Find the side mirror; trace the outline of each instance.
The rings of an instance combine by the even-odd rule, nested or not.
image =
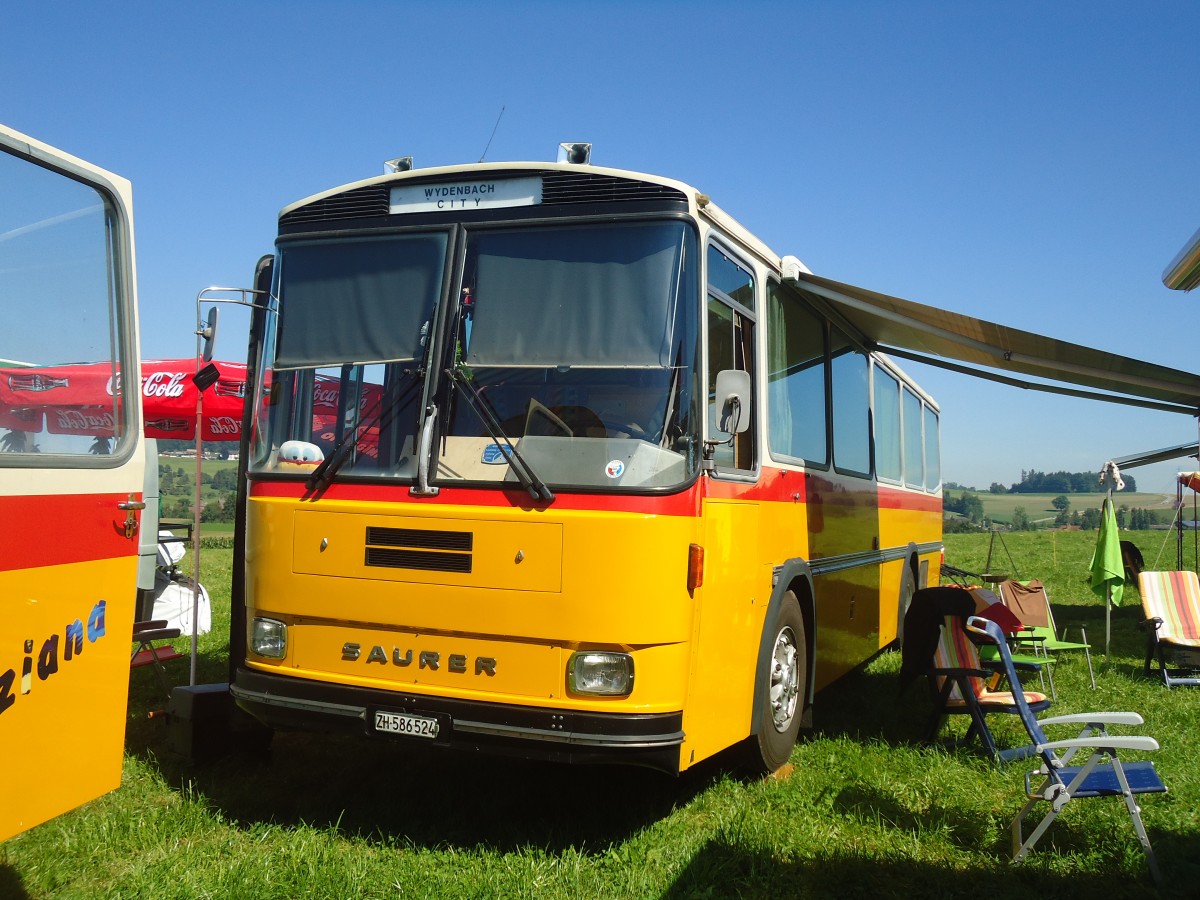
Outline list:
[[[749,428],[751,415],[751,378],[749,373],[743,370],[721,370],[717,375],[715,387],[716,427],[724,433],[733,434],[745,432]]]
[[[206,324],[201,327],[198,333],[203,340],[202,360],[206,362],[211,361],[213,355],[217,330],[218,311],[218,307],[214,306],[209,309]]]

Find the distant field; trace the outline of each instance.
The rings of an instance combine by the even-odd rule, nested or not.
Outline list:
[[[983,503],[984,513],[995,522],[1010,522],[1016,507],[1024,507],[1026,513],[1034,523],[1053,520],[1059,511],[1052,504],[1053,499],[1059,495],[1055,493],[1009,494],[992,494],[984,492],[975,492]],[[1117,506],[1170,511],[1175,495],[1160,493],[1121,493],[1113,495]],[[1089,494],[1066,494],[1071,504],[1068,510],[1081,512],[1090,508],[1099,509],[1106,495],[1101,493]],[[962,495],[962,491],[955,490],[947,492],[956,498]]]

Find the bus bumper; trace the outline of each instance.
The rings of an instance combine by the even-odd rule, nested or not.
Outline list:
[[[644,766],[672,774],[679,773],[679,755],[684,736],[681,711],[656,714],[627,714],[597,713],[433,697],[326,683],[239,668],[230,690],[238,706],[269,727],[286,730],[352,733],[433,747],[475,750],[494,754],[565,763],[609,763]],[[393,735],[375,729],[375,712],[398,712],[437,719],[440,728],[435,739]]]

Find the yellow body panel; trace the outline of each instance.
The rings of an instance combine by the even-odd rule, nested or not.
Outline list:
[[[0,790],[0,841],[118,787],[123,754],[136,569],[135,555],[119,559],[0,572],[0,596],[5,600],[0,651],[0,742],[6,749],[5,775]]]
[[[623,712],[658,712],[683,708],[694,601],[686,590],[687,555],[696,523],[693,518],[575,510],[542,511],[349,502],[323,503],[321,512],[304,509],[296,501],[254,499],[249,506],[248,616],[265,615],[289,625],[288,655],[282,660],[248,659],[255,668],[322,681],[521,704]],[[367,527],[469,531],[473,536],[471,573],[373,567],[363,564]],[[572,650],[619,649],[635,654],[637,676],[633,693],[626,698],[571,697],[566,690],[566,664]],[[420,668],[421,652],[438,655],[439,669]],[[363,648],[357,660],[343,660],[347,641]],[[465,656],[466,672],[449,669],[450,656]],[[476,674],[477,659],[494,660],[494,676],[487,664]],[[387,663],[367,661],[376,646]],[[396,665],[396,650],[402,662],[411,648],[412,663]]]
[[[776,574],[789,559],[819,564],[855,552],[864,558],[815,577],[815,622],[808,640],[816,642],[818,689],[893,641],[906,558],[880,559],[915,542],[937,543],[941,524],[933,512],[880,509],[871,492],[830,494],[817,509],[803,502],[805,472],[774,472],[775,486],[756,497],[708,497],[696,515],[657,515],[605,509],[519,508],[322,499],[319,508],[294,499],[251,497],[248,516],[248,613],[282,620],[288,627],[288,655],[276,661],[249,655],[248,667],[262,672],[403,694],[595,712],[643,713],[684,712],[680,771],[749,736],[759,656]],[[636,674],[633,694],[620,698],[572,696],[567,688],[567,660],[578,649],[614,649],[633,654]],[[414,551],[423,562],[369,563],[368,549],[377,546],[381,528],[402,552]],[[688,547],[694,543],[705,547],[704,582],[693,594],[686,590]],[[470,540],[450,549],[438,547],[433,537],[466,534]],[[813,552],[814,533],[827,552]]]

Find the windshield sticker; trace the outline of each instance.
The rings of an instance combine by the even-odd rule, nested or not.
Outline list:
[[[483,464],[494,465],[500,465],[507,464],[512,452],[512,448],[493,443],[484,447],[481,460]]]
[[[625,463],[617,458],[607,463],[605,469],[605,473],[608,478],[613,479],[619,478],[624,472],[625,468]]]

